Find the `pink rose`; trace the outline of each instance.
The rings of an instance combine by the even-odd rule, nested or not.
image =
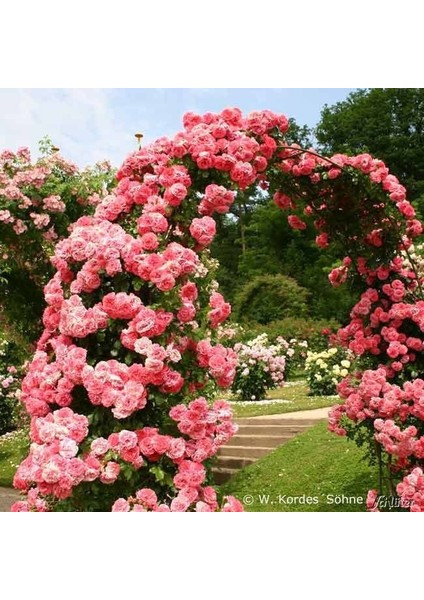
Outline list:
[[[130,510],[130,506],[127,500],[126,500],[122,498],[118,498],[120,499],[116,500],[112,507],[112,512],[129,512]]]
[[[203,247],[207,246],[212,242],[214,237],[216,233],[216,224],[215,220],[208,216],[205,216],[201,218],[195,218],[192,222],[189,229],[191,234],[198,243]]]
[[[149,251],[153,251],[158,248],[159,242],[158,238],[156,234],[151,232],[149,232],[142,235],[141,240],[142,248],[145,250]]]
[[[186,303],[178,310],[177,317],[180,322],[185,323],[192,321],[195,318],[196,314],[196,310],[195,306],[191,303]]]

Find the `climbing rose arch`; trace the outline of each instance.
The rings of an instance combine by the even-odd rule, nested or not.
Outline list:
[[[333,286],[352,278],[364,291],[352,311],[350,324],[338,333],[339,340],[367,361],[367,370],[341,382],[340,391],[346,403],[333,409],[329,425],[336,433],[345,434],[348,423],[366,426],[382,449],[393,459],[390,465],[408,475],[397,491],[406,499],[415,493],[414,510],[424,505],[424,480],[420,466],[424,453],[424,381],[412,376],[422,365],[424,310],[420,282],[413,261],[405,262],[405,253],[422,230],[402,186],[382,162],[364,154],[354,157],[336,155],[328,158],[284,141],[289,126],[287,118],[267,110],[244,115],[234,107],[218,114],[184,115],[184,130],[172,139],[163,138],[129,155],[118,172],[117,191],[100,202],[93,217],[81,217],[73,226],[69,237],[58,243],[52,260],[57,272],[45,288],[44,332],[22,387],[22,399],[31,418],[31,450],[15,475],[14,485],[27,496],[13,506],[13,510],[212,511],[240,511],[243,505],[233,497],[218,500],[211,476],[212,458],[236,431],[229,405],[221,400],[209,401],[220,388],[228,388],[235,376],[236,354],[216,341],[216,328],[229,317],[231,307],[217,290],[214,274],[217,265],[208,252],[216,231],[215,215],[227,214],[240,191],[247,193],[259,186],[270,193],[295,230],[315,227],[320,248],[333,243],[340,253],[340,265],[329,274]]]

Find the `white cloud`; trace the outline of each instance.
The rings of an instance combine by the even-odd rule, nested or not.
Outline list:
[[[35,155],[37,151],[37,142],[47,133],[60,148],[63,155],[82,166],[107,158],[119,166],[127,153],[135,148],[133,134],[124,123],[120,121],[113,107],[114,90],[102,89],[1,89],[0,94],[0,147],[14,149],[20,146],[29,146]]]

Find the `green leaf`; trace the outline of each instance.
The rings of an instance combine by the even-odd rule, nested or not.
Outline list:
[[[162,481],[165,477],[165,473],[161,468],[160,466],[156,465],[152,467],[151,466],[150,471],[155,477],[158,482]]]

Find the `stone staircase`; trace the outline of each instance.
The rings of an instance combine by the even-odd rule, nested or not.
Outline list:
[[[280,415],[271,415],[267,417],[257,417],[241,418],[236,420],[239,430],[227,444],[219,449],[217,465],[213,469],[216,484],[225,482],[240,469],[251,464],[264,455],[268,454],[294,437],[325,419],[325,414],[312,410],[310,417],[303,412],[301,418],[296,418],[295,413]]]

